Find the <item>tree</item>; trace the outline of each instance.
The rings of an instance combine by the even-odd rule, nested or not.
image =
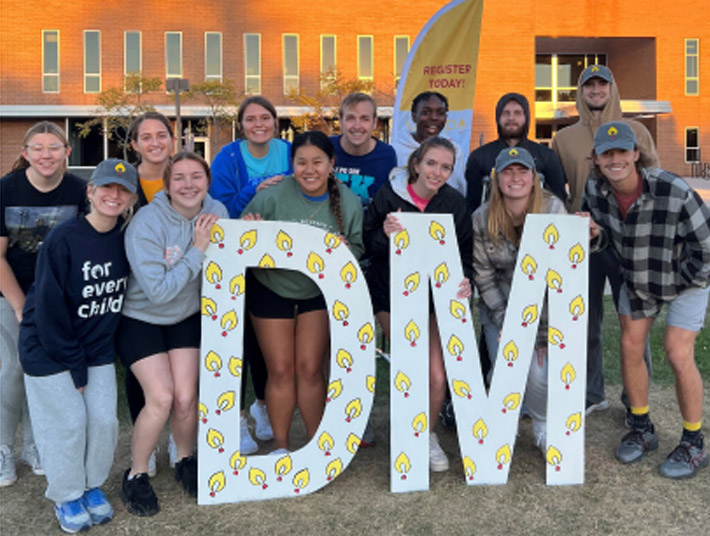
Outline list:
[[[312,130],[320,130],[329,135],[337,133],[338,129],[332,120],[338,117],[339,106],[344,97],[353,92],[376,93],[375,87],[372,81],[353,79],[345,79],[340,71],[332,69],[321,74],[319,88],[313,95],[300,91],[290,91],[288,97],[301,106],[311,108],[308,112],[291,118],[294,129],[299,131]]]
[[[124,160],[128,159],[128,148],[130,147],[129,128],[135,118],[146,111],[154,110],[153,106],[145,103],[143,98],[146,94],[160,90],[163,81],[156,77],[148,77],[139,72],[135,72],[125,75],[123,87],[111,87],[101,92],[97,97],[96,103],[98,107],[94,112],[94,117],[86,122],[78,124],[79,136],[86,137],[96,127],[102,128],[109,139],[114,140],[122,151]]]
[[[236,90],[231,80],[222,81],[216,80],[210,80],[195,84],[192,84],[190,89],[185,95],[185,100],[196,100],[204,104],[208,109],[209,115],[200,121],[202,130],[210,139],[213,149],[220,147],[219,138],[220,130],[225,126],[230,125],[236,118],[240,95]]]

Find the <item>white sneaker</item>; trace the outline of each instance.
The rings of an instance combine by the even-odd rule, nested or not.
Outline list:
[[[250,408],[250,414],[254,419],[256,424],[255,429],[255,434],[256,438],[263,441],[267,441],[273,439],[273,431],[270,423],[266,406],[255,401]]]
[[[168,448],[169,464],[171,468],[174,468],[179,460],[178,459],[178,453],[176,444],[174,440],[172,432],[169,436],[168,444]]]
[[[258,446],[251,434],[249,430],[247,421],[246,417],[242,415],[240,419],[240,455],[255,454],[258,450]]]
[[[546,432],[546,422],[535,419],[533,419],[532,427],[533,435],[536,447],[545,455],[547,451]]]
[[[41,476],[45,475],[45,472],[42,467],[40,461],[37,449],[35,444],[32,444],[24,446],[21,457],[22,461],[26,463],[30,467],[33,474]]]
[[[439,472],[447,471],[449,468],[449,462],[447,456],[441,448],[439,444],[437,436],[434,432],[430,432],[429,440],[430,454],[430,471]]]
[[[156,476],[157,472],[157,464],[156,457],[157,459],[158,446],[152,452],[149,458],[148,465],[148,469],[147,473],[151,478]]]
[[[14,484],[17,480],[14,458],[11,447],[4,445],[0,445],[0,487],[5,487]]]

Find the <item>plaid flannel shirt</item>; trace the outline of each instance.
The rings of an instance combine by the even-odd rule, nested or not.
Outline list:
[[[626,218],[622,219],[617,201],[608,182],[591,177],[587,182],[584,201],[584,206],[601,228],[600,244],[611,243],[619,255],[624,283],[630,302],[633,319],[656,316],[664,302],[670,302],[684,290],[693,286],[706,288],[710,279],[710,210],[695,191],[682,178],[661,169],[645,168],[642,172],[643,188],[642,193],[629,209]]]

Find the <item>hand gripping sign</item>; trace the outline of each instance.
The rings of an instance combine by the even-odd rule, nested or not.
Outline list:
[[[546,289],[549,309],[548,347],[547,484],[583,483],[584,407],[586,384],[586,310],[588,221],[569,215],[529,215],[526,220],[498,351],[490,392],[485,391],[468,301],[457,299],[456,293],[463,276],[452,217],[448,215],[397,214],[403,230],[390,236],[391,282],[391,431],[391,488],[394,492],[428,489],[429,469],[429,431],[435,415],[428,415],[428,364],[429,288],[433,297],[449,386],[452,396],[465,478],[468,484],[503,484],[507,481],[525,388]]]
[[[212,230],[212,239],[203,267],[202,325],[198,446],[198,504],[210,504],[297,496],[310,493],[328,484],[346,468],[357,450],[371,409],[375,384],[374,335],[374,318],[365,280],[356,260],[347,247],[337,236],[314,227],[295,223],[230,220],[219,220]],[[245,456],[240,453],[240,392],[243,358],[242,352],[245,285],[244,270],[249,267],[291,269],[307,275],[320,286],[328,307],[331,337],[331,376],[327,386],[326,408],[316,436],[301,449],[284,455]]]
[[[375,384],[374,321],[367,287],[356,260],[338,237],[319,229],[295,223],[218,220],[204,263],[203,279],[198,456],[198,504],[210,504],[306,495],[328,484],[344,470],[356,452],[371,408]],[[501,484],[507,481],[526,377],[546,288],[550,308],[547,477],[548,484],[583,483],[584,411],[586,353],[587,223],[574,216],[538,215],[528,217],[518,259],[490,393],[485,394],[468,301],[455,299],[458,285],[463,278],[451,215],[397,214],[405,230],[392,236],[392,363],[391,368],[392,492],[428,488],[428,432],[432,416],[428,416],[428,289],[431,285],[450,387],[452,391],[465,476],[467,484]],[[320,286],[328,307],[331,336],[330,372],[325,413],[315,437],[300,450],[283,455],[244,456],[240,452],[239,404],[243,358],[244,272],[247,267],[292,269],[304,273]]]

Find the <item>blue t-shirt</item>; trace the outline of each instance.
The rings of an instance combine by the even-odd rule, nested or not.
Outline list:
[[[264,180],[273,176],[284,174],[289,166],[289,160],[288,147],[275,139],[269,141],[269,151],[264,157],[256,158],[249,152],[248,143],[241,143],[239,148],[247,169],[249,178],[249,184],[256,186]]]
[[[361,200],[365,211],[381,186],[387,183],[389,172],[398,164],[394,149],[389,145],[376,139],[376,146],[370,153],[360,156],[354,156],[344,151],[340,143],[341,136],[332,136],[331,140],[335,147],[335,162],[334,173],[337,178],[351,189]]]

